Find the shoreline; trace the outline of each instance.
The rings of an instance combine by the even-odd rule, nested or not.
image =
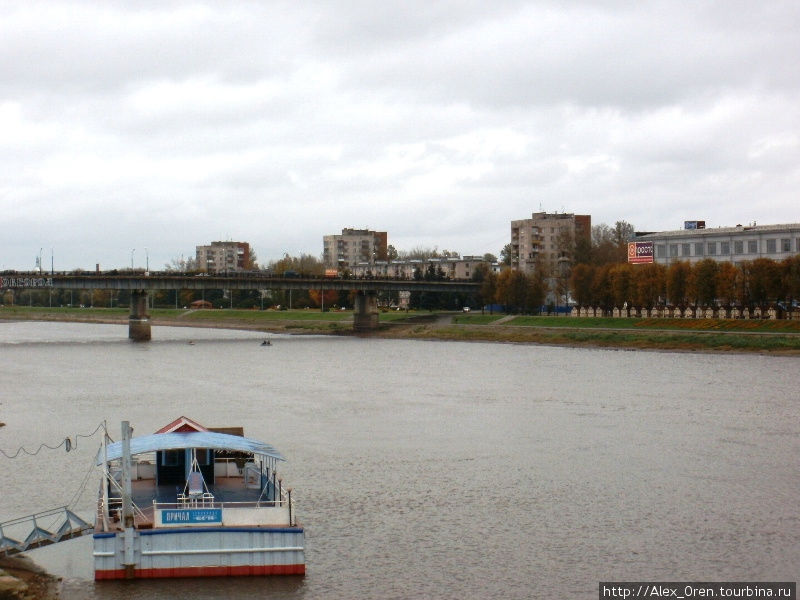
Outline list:
[[[18,599],[33,598],[40,600],[56,600],[61,597],[60,592],[61,579],[48,573],[25,554],[21,554],[16,556],[0,558],[0,598]]]
[[[258,319],[260,314],[240,311],[226,314],[220,311],[197,311],[203,318],[187,318],[192,312],[183,313],[178,317],[158,315],[151,316],[151,325],[157,326],[227,329],[296,335],[352,336],[385,339],[411,339],[431,341],[464,341],[525,344],[564,347],[677,352],[728,353],[785,356],[800,356],[800,334],[795,333],[703,330],[607,328],[555,327],[525,325],[453,324],[455,315],[424,314],[402,320],[382,321],[378,329],[370,332],[354,332],[351,319],[316,319],[308,313],[297,313],[303,318],[292,318],[292,314]],[[92,323],[125,325],[128,321],[127,313],[107,314],[59,313],[55,311],[30,311],[23,308],[0,310],[0,320]]]

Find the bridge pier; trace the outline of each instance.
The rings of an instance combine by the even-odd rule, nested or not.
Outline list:
[[[147,302],[148,296],[147,291],[141,290],[133,290],[131,294],[129,322],[129,339],[136,341],[151,341],[151,328]]]
[[[367,331],[377,329],[379,321],[377,302],[377,292],[372,290],[358,291],[355,297],[354,314],[354,331]]]

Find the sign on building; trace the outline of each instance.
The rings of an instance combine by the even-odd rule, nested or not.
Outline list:
[[[652,241],[644,241],[640,242],[628,242],[628,263],[650,263],[654,262],[654,250]]]

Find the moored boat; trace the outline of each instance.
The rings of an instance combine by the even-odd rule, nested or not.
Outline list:
[[[99,496],[94,536],[94,557],[95,579],[268,575],[301,575],[305,574],[304,529],[297,522],[291,492],[277,475],[276,466],[284,457],[271,445],[244,437],[238,428],[211,429],[185,417],[181,417],[150,435],[131,438],[128,423],[122,422],[122,441],[102,446],[96,463],[103,466],[104,475]]]

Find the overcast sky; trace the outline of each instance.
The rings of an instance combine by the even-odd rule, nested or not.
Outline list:
[[[424,246],[471,254],[498,253],[510,236],[510,222],[538,211],[590,214],[594,224],[625,220],[641,231],[679,229],[685,220],[704,219],[709,227],[800,222],[800,3],[796,1],[460,1],[198,1],[142,0],[50,2],[0,0],[0,205],[2,217],[1,269],[32,269],[41,247],[43,267],[59,269],[137,267],[161,268],[173,258],[194,255],[195,246],[217,240],[249,241],[263,264],[284,254],[322,254],[322,236],[349,227],[382,230],[398,251]]]

